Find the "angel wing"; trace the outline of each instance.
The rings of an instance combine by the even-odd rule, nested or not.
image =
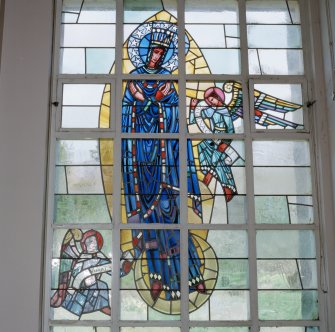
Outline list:
[[[279,114],[285,114],[289,112],[293,112],[301,108],[302,105],[293,103],[270,95],[264,93],[258,90],[254,90],[255,123],[265,127],[273,125],[278,125],[284,128],[288,127],[297,128],[301,126],[301,124],[295,123],[278,116],[267,113],[267,111],[273,111]],[[236,120],[238,117],[243,118],[243,104],[242,87],[240,83],[236,82],[227,82],[223,85],[223,89],[226,94],[232,94],[232,97],[230,101],[227,105],[227,107],[231,113],[232,121]]]
[[[65,235],[62,243],[60,255],[60,263],[59,274],[58,289],[53,295],[51,299],[51,307],[60,307],[65,299],[66,294],[71,278],[71,272],[77,259],[79,258],[80,254],[77,246],[80,242],[83,235],[81,230],[77,229],[70,229]]]

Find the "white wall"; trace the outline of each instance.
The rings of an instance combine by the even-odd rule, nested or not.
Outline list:
[[[43,217],[48,119],[48,106],[52,26],[52,0],[6,0],[0,84],[0,244],[0,332],[39,332],[40,316],[40,303]]]

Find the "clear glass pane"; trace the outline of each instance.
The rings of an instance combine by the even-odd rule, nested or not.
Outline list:
[[[114,62],[115,58],[115,49],[113,48],[86,48],[86,73],[91,74],[107,74],[111,72],[111,67]],[[112,73],[114,73],[113,69]]]
[[[309,141],[261,141],[255,140],[252,147],[253,149],[253,161],[255,166],[310,166],[310,160]]]
[[[83,48],[61,48],[60,53],[60,73],[65,74],[84,74],[85,72],[85,49]]]
[[[99,128],[99,117],[100,107],[90,107],[64,106],[62,109],[62,128]]]
[[[105,87],[105,84],[63,84],[63,100],[62,104],[68,106],[72,105],[79,106],[79,105],[86,106],[100,106],[102,101],[103,91]]]
[[[247,23],[255,23],[278,24],[287,24],[300,23],[299,18],[299,5],[298,1],[289,1],[289,7],[286,0],[274,0],[270,1],[258,0],[249,0],[246,2],[247,16]]]
[[[303,54],[302,50],[284,49],[286,50],[280,49],[275,50],[269,49],[249,49],[249,74],[280,75],[301,75],[304,73],[303,62]]]
[[[228,0],[222,1],[216,0],[212,0],[208,2],[204,2],[196,0],[185,0],[185,23],[209,23],[207,22],[215,23],[238,23],[238,2],[234,0]]]
[[[206,62],[207,62],[207,66],[204,64],[199,63],[198,66],[196,63],[194,67],[187,64],[187,74],[205,74],[208,72],[202,72],[198,69],[202,69],[204,66],[209,68],[212,74],[220,74],[235,75],[239,75],[241,71],[240,54],[240,49],[235,49],[235,45],[233,45],[232,49],[202,49],[201,51]],[[219,61],[218,59],[223,59]]]
[[[280,48],[287,49],[294,48],[302,48],[301,31],[300,26],[280,25],[247,25],[248,43],[248,48]]]
[[[310,168],[304,167],[295,168],[293,167],[254,167],[255,193],[257,195],[311,195],[312,191],[311,177],[311,173]]]
[[[257,243],[257,257],[260,258],[315,258],[316,253],[315,250],[315,239],[313,231],[305,230],[300,231],[296,230],[285,230],[273,231],[268,230],[264,231],[257,231],[256,239]]]

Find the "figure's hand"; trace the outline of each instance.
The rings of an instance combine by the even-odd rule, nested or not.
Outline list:
[[[134,98],[138,100],[143,102],[145,99],[143,92],[143,91],[137,84],[132,81],[129,84],[129,88],[130,92]]]
[[[161,100],[168,95],[171,91],[171,82],[167,82],[160,86],[155,96],[156,100]]]

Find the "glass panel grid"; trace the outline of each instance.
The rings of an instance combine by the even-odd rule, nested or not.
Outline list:
[[[248,77],[248,52],[245,52],[249,46],[250,74],[284,75],[281,84],[292,85],[290,74],[302,74],[301,65],[297,66],[298,73],[277,69],[270,64],[268,73],[265,69],[266,59],[259,72],[252,72],[252,52],[259,49],[258,57],[280,57],[280,50],[285,49],[285,56],[292,60],[295,57],[289,54],[291,51],[301,52],[300,20],[299,7],[295,1],[274,1],[279,9],[283,4],[287,4],[289,14],[288,22],[256,22],[257,18],[250,18],[245,10],[246,3],[253,2],[258,6],[266,1],[224,1],[219,4],[228,8],[228,12],[222,16],[226,22],[212,22],[223,27],[225,37],[220,47],[212,48],[211,39],[215,33],[214,30],[205,38],[201,38],[205,29],[211,32],[211,25],[202,11],[207,10],[203,2],[185,1],[186,13],[180,11],[184,7],[184,0],[177,5],[175,1],[146,1],[144,8],[137,9],[136,1],[124,1],[125,13],[117,1],[116,8],[112,1],[77,1],[64,0],[64,6],[69,6],[62,14],[62,24],[67,26],[67,31],[77,28],[69,26],[80,23],[82,26],[79,33],[81,36],[87,25],[95,23],[90,35],[94,35],[94,30],[105,29],[108,36],[98,45],[100,38],[87,39],[82,46],[73,43],[70,45],[65,37],[62,45],[68,47],[60,50],[59,55],[63,60],[59,74],[73,78],[70,84],[83,84],[80,74],[93,74],[97,79],[101,74],[116,74],[115,86],[111,85],[116,92],[115,101],[110,98],[112,92],[106,84],[102,84],[101,98],[109,99],[109,108],[117,109],[115,131],[110,135],[119,146],[115,148],[115,164],[112,165],[118,169],[111,171],[109,164],[103,165],[97,163],[92,152],[89,158],[82,153],[77,159],[84,164],[72,164],[67,160],[56,163],[56,174],[54,211],[70,211],[74,205],[88,220],[79,219],[78,226],[83,234],[93,227],[101,233],[113,228],[113,239],[117,237],[115,234],[121,232],[131,232],[126,206],[131,200],[125,199],[121,173],[121,160],[124,152],[121,141],[139,141],[147,138],[145,135],[151,131],[147,129],[141,131],[124,130],[121,119],[122,100],[124,100],[124,79],[121,72],[142,75],[150,74],[154,83],[159,82],[169,95],[171,92],[165,89],[167,80],[163,78],[166,74],[174,74],[173,84],[176,89],[176,107],[177,108],[178,130],[170,130],[169,132],[153,131],[154,136],[149,138],[159,142],[170,140],[178,142],[174,149],[179,151],[178,167],[181,167],[178,182],[173,184],[178,189],[178,207],[180,203],[181,216],[187,216],[187,210],[203,212],[203,202],[200,208],[197,200],[189,194],[186,168],[189,168],[188,141],[205,142],[207,140],[214,143],[234,140],[234,142],[242,142],[239,134],[243,132],[243,168],[246,170],[239,181],[236,171],[233,171],[238,192],[228,203],[229,195],[222,190],[222,195],[216,193],[217,215],[224,214],[229,222],[203,224],[201,213],[196,216],[198,219],[181,218],[180,223],[166,226],[158,223],[159,229],[169,229],[180,232],[180,239],[183,247],[180,249],[181,263],[188,262],[189,252],[195,242],[190,243],[189,231],[196,232],[245,232],[248,239],[235,239],[236,246],[243,244],[247,246],[246,256],[215,257],[218,266],[218,280],[214,292],[209,292],[209,300],[203,299],[203,305],[190,314],[184,309],[188,307],[188,289],[181,287],[181,303],[172,309],[180,313],[170,316],[150,308],[142,315],[139,309],[130,314],[124,315],[127,298],[137,304],[134,307],[146,307],[145,296],[132,287],[135,264],[130,264],[132,270],[116,282],[110,280],[108,282],[121,287],[111,288],[112,313],[110,315],[97,311],[86,319],[98,320],[94,325],[100,326],[100,319],[110,323],[114,330],[127,331],[155,331],[163,327],[166,331],[216,331],[241,332],[249,331],[249,324],[254,332],[259,326],[259,319],[268,319],[267,316],[258,316],[264,302],[264,292],[274,289],[283,293],[283,299],[285,300],[285,291],[282,280],[277,280],[276,284],[263,279],[257,284],[260,269],[275,271],[275,267],[283,266],[288,269],[293,265],[300,271],[311,272],[305,281],[295,276],[286,275],[291,290],[297,291],[303,289],[306,293],[298,295],[303,299],[305,296],[307,303],[315,301],[315,290],[317,289],[317,278],[313,271],[316,270],[318,257],[281,257],[281,261],[263,259],[259,263],[256,256],[256,237],[254,235],[258,227],[264,232],[267,230],[269,219],[262,211],[260,217],[267,222],[259,221],[259,206],[265,210],[267,205],[278,209],[281,197],[275,196],[273,203],[268,192],[260,194],[254,188],[257,190],[254,176],[258,175],[253,171],[253,140],[255,138],[251,128],[263,129],[258,119],[254,119],[253,112],[247,107],[253,100],[248,101],[247,78]],[[135,72],[139,65],[131,61],[128,53],[125,59],[121,49],[116,49],[127,40],[130,33],[136,32],[136,28],[142,24],[152,15],[165,8],[172,16],[157,15],[156,20],[170,17],[169,21],[173,27],[174,21],[171,17],[178,17],[178,25],[181,31],[174,31],[176,36],[182,37],[186,28],[185,49],[197,54],[197,61],[186,56],[185,62],[173,63],[164,72]],[[191,97],[186,90],[199,81],[199,77],[194,78],[190,74],[207,74],[204,84],[223,90],[229,116],[235,112],[245,115],[235,122],[235,130],[212,131],[214,125],[225,122],[209,117],[210,111],[218,115],[218,107],[205,102],[204,90],[200,91],[205,106],[199,113],[209,113],[202,117],[204,132],[198,129],[194,132],[185,133],[190,122]],[[81,128],[86,138],[91,137],[91,128],[110,128],[110,113],[106,113],[105,119],[102,118],[101,104],[87,105],[84,102],[94,90],[90,88],[79,101],[71,100],[75,95],[66,91],[63,93],[62,126],[72,132],[71,138],[83,139],[83,133],[76,134],[74,128]],[[289,207],[288,218],[304,232],[304,224],[313,223],[314,215],[311,202],[312,198],[311,184],[301,193],[283,191],[285,202]],[[127,250],[115,250],[118,240],[113,244],[109,241],[110,251],[113,251],[113,258],[120,262],[113,262],[113,267],[122,267],[129,257],[126,257]],[[93,215],[102,210],[92,207],[87,202],[89,196],[104,198],[104,217],[94,219]],[[267,43],[266,30],[270,24],[274,33],[281,33],[284,26],[286,32],[291,38],[277,39],[276,44]],[[240,90],[240,99],[241,110],[227,103],[234,93],[235,82]],[[110,331],[109,327],[71,327],[76,331]],[[127,321],[146,320],[147,327],[126,327]],[[194,22],[188,17],[188,6],[200,6]],[[67,203],[68,208],[65,210],[66,198],[63,197],[70,193],[77,201],[83,198],[84,201],[78,205],[78,203]],[[219,321],[215,327],[201,327],[197,320]],[[253,78],[256,90],[267,93],[263,82]],[[260,331],[291,331],[288,323],[288,328],[262,327]],[[224,77],[217,82],[209,74],[230,74],[229,81]],[[288,119],[289,121],[303,125],[302,108],[299,116]],[[216,62],[215,56],[209,52],[228,51],[219,55],[227,61]],[[292,331],[318,331],[318,328],[293,327]],[[280,218],[273,223],[280,223],[283,231],[291,231],[286,221],[281,222]],[[59,220],[61,224],[72,224],[75,220],[73,217]],[[159,105],[154,107],[144,104],[142,108],[151,109],[153,113],[159,112]],[[134,292],[122,297],[124,303],[120,305],[117,300],[123,292]],[[291,141],[299,139],[299,133],[292,129]],[[236,327],[226,326],[223,320],[235,321]],[[180,273],[181,280],[187,279],[187,269]],[[67,331],[66,327],[54,327],[52,331]],[[144,226],[153,231],[155,225],[150,222]],[[133,234],[139,234],[140,226],[135,224]],[[66,138],[67,133],[57,132],[57,137]],[[219,305],[224,305],[227,310],[223,316]],[[96,227],[96,223],[104,220],[103,228]],[[86,84],[99,85],[87,78]],[[302,319],[315,319],[315,316],[302,316]],[[124,38],[114,31],[124,31]],[[199,178],[202,187],[207,180]],[[298,55],[297,61],[302,64],[302,57]],[[141,15],[134,15],[135,10],[140,10]],[[95,134],[100,142],[103,135]],[[161,167],[154,167],[155,171],[161,172]],[[233,93],[224,87],[232,86]],[[101,179],[98,179],[98,171],[102,171]],[[142,192],[141,197],[146,201],[147,197]],[[205,198],[206,204],[215,204]],[[217,1],[212,1],[210,5],[218,5]],[[142,86],[137,90],[141,93],[144,91]],[[271,122],[269,128],[277,129]],[[222,206],[228,204],[223,214]],[[112,195],[115,202],[111,209]],[[80,43],[80,35],[74,43]],[[265,53],[274,50],[275,55]],[[235,169],[242,168],[237,162]],[[230,235],[224,242],[227,243],[231,239]],[[172,321],[167,328],[166,320]],[[297,104],[302,104],[302,99],[296,101]],[[113,172],[116,179],[110,180]],[[193,194],[202,189],[193,189]],[[73,39],[76,31],[70,33]],[[221,165],[227,167],[227,160]],[[134,243],[131,243],[131,250],[134,250]],[[115,272],[112,278],[119,278]],[[107,8],[100,10],[108,2]],[[171,206],[171,203],[158,202]],[[293,129],[302,129],[296,125]],[[197,292],[202,295],[199,286]],[[134,82],[141,80],[134,77]],[[120,18],[124,18],[124,26]],[[92,10],[98,11],[92,15]],[[103,318],[94,315],[101,314]],[[238,321],[244,322],[238,326]],[[286,20],[285,14],[281,19]],[[187,84],[180,88],[180,84]],[[66,319],[59,316],[57,319]],[[189,317],[192,323],[187,322]],[[55,225],[51,227],[56,228],[59,226]],[[87,179],[83,185],[83,179]],[[167,171],[172,174],[173,170]]]

